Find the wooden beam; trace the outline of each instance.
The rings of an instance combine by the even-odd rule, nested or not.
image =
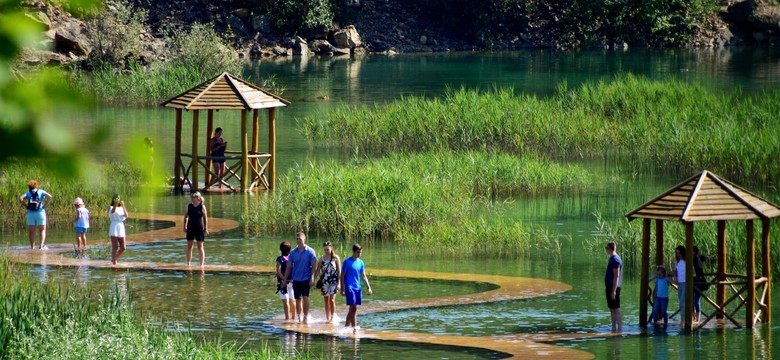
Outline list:
[[[663,265],[665,264],[664,259],[664,247],[663,224],[663,220],[656,220],[656,251],[655,262],[656,266]],[[672,269],[667,269],[668,273]]]
[[[191,175],[190,179],[192,184],[191,192],[197,191],[198,185],[198,172],[199,168],[198,159],[198,149],[199,115],[199,110],[193,110],[192,137],[192,162]]]
[[[640,315],[639,319],[640,321],[639,326],[643,329],[647,327],[647,321],[649,278],[650,237],[651,225],[652,219],[644,219],[643,222],[642,245],[641,252],[641,268],[640,291],[640,310],[639,308]]]
[[[269,148],[269,152],[271,155],[270,162],[268,166],[268,174],[269,190],[275,189],[276,179],[276,139],[275,116],[275,108],[268,108],[269,130],[269,139],[268,144]]]
[[[685,281],[685,292],[684,313],[680,316],[684,316],[685,330],[692,330],[693,310],[693,277],[694,273],[693,262],[694,231],[693,222],[685,222],[685,223],[686,248],[685,259],[686,272]]]
[[[182,186],[179,180],[181,176],[181,147],[182,125],[182,109],[175,109],[176,113],[175,133],[174,166],[174,179],[175,183],[174,188],[180,191]]]
[[[726,247],[726,222],[722,220],[717,222],[717,274],[716,279],[720,282],[726,281],[726,258],[727,254]],[[717,303],[719,307],[723,308],[726,300],[726,285],[717,285],[716,303]],[[717,319],[723,319],[724,317],[722,313],[717,313]]]
[[[771,310],[772,306],[771,297],[771,266],[770,225],[770,219],[762,219],[762,276],[768,279],[765,285],[766,289],[765,303],[766,305],[763,321],[766,325],[771,323]]]
[[[747,285],[746,308],[745,307],[746,315],[746,327],[751,328],[754,326],[755,305],[756,294],[755,287],[755,255],[754,232],[754,225],[753,220],[746,220],[746,249],[747,271]]]
[[[241,149],[242,153],[241,182],[241,189],[245,192],[249,190],[248,172],[249,168],[248,156],[249,148],[247,134],[247,110],[241,110]]]
[[[251,149],[253,153],[257,153],[259,144],[259,118],[258,109],[253,109],[252,118],[253,129],[252,134],[252,144]]]
[[[211,156],[212,149],[211,148],[211,139],[213,131],[213,126],[214,110],[210,109],[207,112],[207,130],[205,140],[206,138],[206,155]],[[211,179],[210,178],[210,171],[212,168],[212,159],[206,159],[206,168],[205,175],[204,184],[209,184]]]

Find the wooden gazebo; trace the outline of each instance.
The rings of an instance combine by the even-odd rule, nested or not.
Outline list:
[[[771,317],[770,219],[780,215],[780,207],[706,170],[679,184],[627,214],[629,221],[638,218],[644,218],[641,254],[640,327],[647,327],[649,296],[649,269],[651,221],[656,219],[655,242],[655,265],[664,265],[663,220],[680,221],[685,225],[686,275],[685,314],[685,325],[687,330],[692,329],[693,305],[694,282],[693,257],[694,235],[694,221],[717,221],[717,271],[712,285],[717,289],[715,301],[702,293],[701,300],[712,305],[715,310],[697,324],[701,327],[715,317],[722,320],[726,318],[737,327],[743,326],[733,316],[744,306],[746,314],[744,326],[753,327],[756,322],[770,323]],[[730,220],[746,221],[746,274],[726,274],[726,223]],[[761,220],[761,275],[756,277],[754,233],[754,222],[757,218]],[[727,291],[732,293],[727,300]],[[757,298],[757,290],[762,292]]]
[[[211,185],[218,183],[226,185],[231,190],[237,190],[226,181],[234,177],[240,182],[240,191],[250,191],[257,188],[273,189],[275,185],[276,165],[276,145],[275,108],[288,106],[289,102],[250,83],[227,73],[222,74],[194,87],[162,103],[162,106],[176,109],[176,130],[174,172],[178,189],[182,190],[186,183],[193,192],[199,187],[199,167],[204,167],[206,176],[202,190],[207,191]],[[210,156],[209,140],[213,132],[213,116],[215,110],[241,110],[240,127],[241,151],[226,151],[225,156],[219,157]],[[181,145],[182,127],[182,110],[192,111],[192,146],[191,153],[182,153]],[[259,120],[258,113],[259,109],[268,109],[268,152],[258,152]],[[201,109],[207,111],[206,151],[203,156],[199,151],[199,117]],[[221,178],[211,170],[212,160],[223,160],[227,163],[225,173]],[[252,135],[250,143],[247,132],[247,113],[252,110]]]

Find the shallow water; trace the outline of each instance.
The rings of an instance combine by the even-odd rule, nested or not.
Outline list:
[[[518,90],[544,96],[554,93],[556,85],[565,81],[570,88],[588,80],[607,79],[617,72],[633,72],[653,78],[675,77],[727,93],[739,87],[747,96],[780,86],[779,50],[775,49],[733,49],[729,50],[631,50],[627,52],[566,52],[534,51],[513,53],[405,55],[395,57],[339,58],[314,58],[309,60],[263,61],[253,68],[259,76],[274,74],[288,88],[284,95],[293,105],[278,112],[278,164],[281,174],[295,164],[327,158],[344,159],[354,155],[349,152],[306,142],[297,131],[294,121],[303,116],[317,116],[340,104],[370,104],[391,101],[403,95],[441,96],[447,87],[476,87],[513,86]],[[619,176],[619,184],[598,186],[576,195],[513,198],[506,215],[571,236],[558,257],[541,253],[510,260],[485,257],[463,259],[417,253],[385,241],[365,242],[364,258],[375,293],[366,302],[473,293],[491,289],[491,284],[371,277],[371,269],[395,269],[501,275],[554,279],[572,285],[571,292],[535,299],[386,312],[360,315],[359,322],[364,328],[470,336],[509,335],[519,333],[595,333],[608,331],[609,317],[605,307],[602,280],[606,257],[599,249],[586,248],[584,240],[596,237],[594,211],[614,220],[681,180],[650,172],[637,165],[609,159],[581,162],[590,171],[602,177]],[[383,359],[410,358],[496,358],[504,355],[490,351],[362,339],[358,341],[338,336],[309,335],[279,330],[263,323],[281,313],[273,275],[62,268],[37,266],[34,271],[41,280],[66,282],[108,293],[130,291],[138,311],[156,321],[190,327],[196,335],[235,340],[249,348],[260,347],[263,342],[279,345],[286,353],[309,352],[317,357]],[[702,330],[692,335],[680,336],[678,327],[638,336],[638,274],[627,270],[623,288],[624,337],[559,342],[555,344],[587,351],[599,358],[772,358],[780,339],[776,326],[745,330]],[[132,136],[153,136],[157,155],[163,163],[173,162],[172,147],[173,111],[161,109],[108,109],[92,114],[62,114],[75,131],[85,133],[96,124],[112,123],[114,137],[121,142]],[[238,229],[210,236],[205,244],[208,264],[272,265],[280,241],[294,241],[292,235],[247,237]],[[184,263],[184,240],[130,247],[122,260]],[[205,195],[210,216],[238,219],[246,209],[263,200],[263,192],[249,195]],[[144,211],[183,215],[188,197],[158,196]],[[216,114],[216,126],[223,126],[228,143],[238,144],[238,114],[225,110]],[[309,243],[319,252],[323,240],[334,240],[338,254],[348,256],[350,244],[340,240],[312,236]],[[3,243],[22,247],[27,241],[25,232],[8,230],[2,234]],[[72,243],[70,229],[51,229],[48,243]],[[121,146],[103,149],[100,157],[121,158]],[[89,235],[91,245],[107,241],[99,229]],[[321,296],[312,295],[312,307],[322,308]],[[780,324],[780,309],[775,305],[773,324]],[[184,149],[190,147],[185,120]],[[674,295],[669,309],[677,308]]]

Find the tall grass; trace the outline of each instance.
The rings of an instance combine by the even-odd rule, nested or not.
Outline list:
[[[718,95],[699,86],[671,79],[659,81],[649,80],[628,74],[616,76],[613,80],[589,83],[573,90],[562,84],[554,96],[547,98],[515,93],[511,88],[484,92],[462,89],[449,92],[444,98],[430,99],[419,97],[409,97],[387,105],[343,107],[324,117],[309,117],[300,121],[299,126],[306,137],[313,140],[329,140],[347,147],[353,147],[371,152],[452,150],[459,151],[491,149],[514,153],[535,152],[558,158],[597,157],[611,150],[625,153],[633,160],[684,175],[706,168],[736,180],[766,181],[780,176],[780,132],[776,131],[780,126],[780,92],[771,92],[752,98],[744,98],[738,93]]]
[[[642,219],[629,222],[625,220],[615,221],[607,221],[597,214],[597,232],[600,236],[587,240],[594,252],[603,252],[603,246],[608,241],[615,241],[619,247],[618,251],[627,267],[638,269],[641,264],[640,254],[642,235]],[[729,221],[726,226],[727,250],[727,271],[731,273],[746,274],[747,255],[746,244],[746,230],[744,221]],[[715,272],[717,257],[717,227],[716,222],[695,222],[694,227],[694,245],[698,246],[700,253],[707,257],[705,272]],[[664,264],[668,267],[675,262],[675,248],[679,245],[685,246],[685,228],[682,223],[666,222],[664,229],[664,251],[665,259]],[[761,253],[761,221],[754,222],[755,260],[757,274],[762,274],[761,257],[765,255]],[[770,249],[770,263],[772,276],[780,276],[780,263],[774,260],[780,256],[780,249],[773,245]],[[651,265],[655,258],[655,227],[653,226],[651,237],[650,255]],[[770,234],[777,234],[780,229],[780,224],[773,220],[770,224]]]
[[[29,266],[11,263],[6,257],[0,255],[0,358],[7,359],[211,359],[279,359],[288,357],[278,350],[272,349],[266,345],[260,351],[243,351],[234,343],[218,343],[202,341],[187,331],[169,331],[164,328],[143,324],[136,316],[129,301],[116,295],[105,298],[72,286],[62,286],[52,283],[42,283],[29,274]]]
[[[85,202],[87,208],[91,210],[90,220],[93,227],[98,227],[108,223],[105,209],[109,208],[111,196],[116,193],[127,199],[138,192],[143,185],[143,177],[139,169],[122,162],[112,162],[101,165],[84,178],[63,178],[45,167],[41,161],[26,159],[9,161],[0,164],[0,208],[7,210],[6,216],[0,217],[0,226],[23,228],[26,224],[26,211],[19,203],[18,198],[28,190],[27,185],[28,181],[33,179],[39,181],[39,188],[51,193],[53,197],[46,207],[49,227],[70,227],[74,214],[73,202],[76,197],[81,197]],[[130,207],[133,201],[128,201]]]
[[[485,252],[498,246],[508,252],[519,253],[538,244],[554,248],[558,246],[552,235],[544,241],[531,242],[534,231],[517,222],[499,218],[504,206],[493,199],[517,195],[581,190],[591,184],[593,176],[577,166],[556,164],[537,156],[514,157],[510,155],[484,152],[451,153],[440,152],[419,154],[392,154],[382,158],[357,159],[345,164],[333,162],[312,163],[291,169],[279,183],[279,187],[254,211],[241,220],[250,233],[287,233],[301,230],[350,239],[361,238],[373,239],[378,237],[395,239],[405,243],[433,248],[443,246],[447,253],[457,253],[462,250],[469,254]],[[485,241],[485,247],[470,245],[481,241]]]

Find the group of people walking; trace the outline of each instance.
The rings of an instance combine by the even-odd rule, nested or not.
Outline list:
[[[28,185],[28,191],[21,195],[18,200],[27,211],[27,220],[30,248],[34,250],[36,233],[40,235],[40,242],[39,249],[44,250],[49,248],[45,245],[46,237],[47,217],[46,208],[53,198],[51,194],[39,188],[37,180],[29,180]],[[197,192],[191,195],[191,202],[188,206],[184,218],[184,230],[188,244],[186,260],[188,265],[190,265],[192,255],[193,241],[197,242],[201,267],[205,262],[205,252],[203,248],[203,243],[208,232],[208,218],[202,195]],[[110,221],[109,234],[111,245],[111,261],[115,266],[119,258],[126,250],[126,234],[125,221],[131,216],[119,194],[113,194],[107,214]],[[77,197],[73,203],[76,211],[72,221],[76,235],[76,250],[83,250],[87,248],[87,234],[90,228],[90,213],[81,197]]]
[[[346,298],[346,303],[349,308],[346,318],[346,327],[350,327],[357,331],[357,306],[362,305],[362,289],[361,280],[365,283],[368,295],[372,295],[372,290],[365,272],[365,265],[360,258],[362,254],[362,247],[358,244],[354,244],[352,248],[352,255],[342,262],[334,250],[331,242],[325,242],[323,246],[323,255],[318,260],[314,249],[306,245],[306,235],[302,232],[297,232],[296,237],[297,246],[293,249],[289,242],[281,242],[280,247],[281,255],[276,258],[277,291],[282,302],[285,316],[285,320],[296,320],[303,323],[309,323],[309,299],[311,287],[319,288],[324,299],[326,322],[335,322],[335,296],[339,293]]]
[[[685,308],[686,278],[686,247],[681,245],[675,249],[675,261],[674,270],[668,274],[665,266],[661,265],[657,266],[655,274],[651,279],[656,283],[653,293],[653,302],[652,317],[653,323],[659,324],[663,318],[663,328],[668,327],[668,318],[667,309],[669,301],[669,285],[675,283],[677,287],[681,327],[685,327],[685,319],[684,312]],[[622,332],[622,314],[620,308],[620,289],[622,282],[622,274],[623,264],[621,258],[617,255],[615,242],[610,242],[605,245],[605,250],[609,256],[609,259],[605,276],[606,298],[611,317],[611,332],[616,333]],[[708,289],[709,285],[704,277],[704,265],[706,258],[699,253],[698,246],[693,246],[693,253],[694,285],[698,291],[694,291],[693,298],[693,322],[700,322],[701,308],[700,301],[702,292]]]

